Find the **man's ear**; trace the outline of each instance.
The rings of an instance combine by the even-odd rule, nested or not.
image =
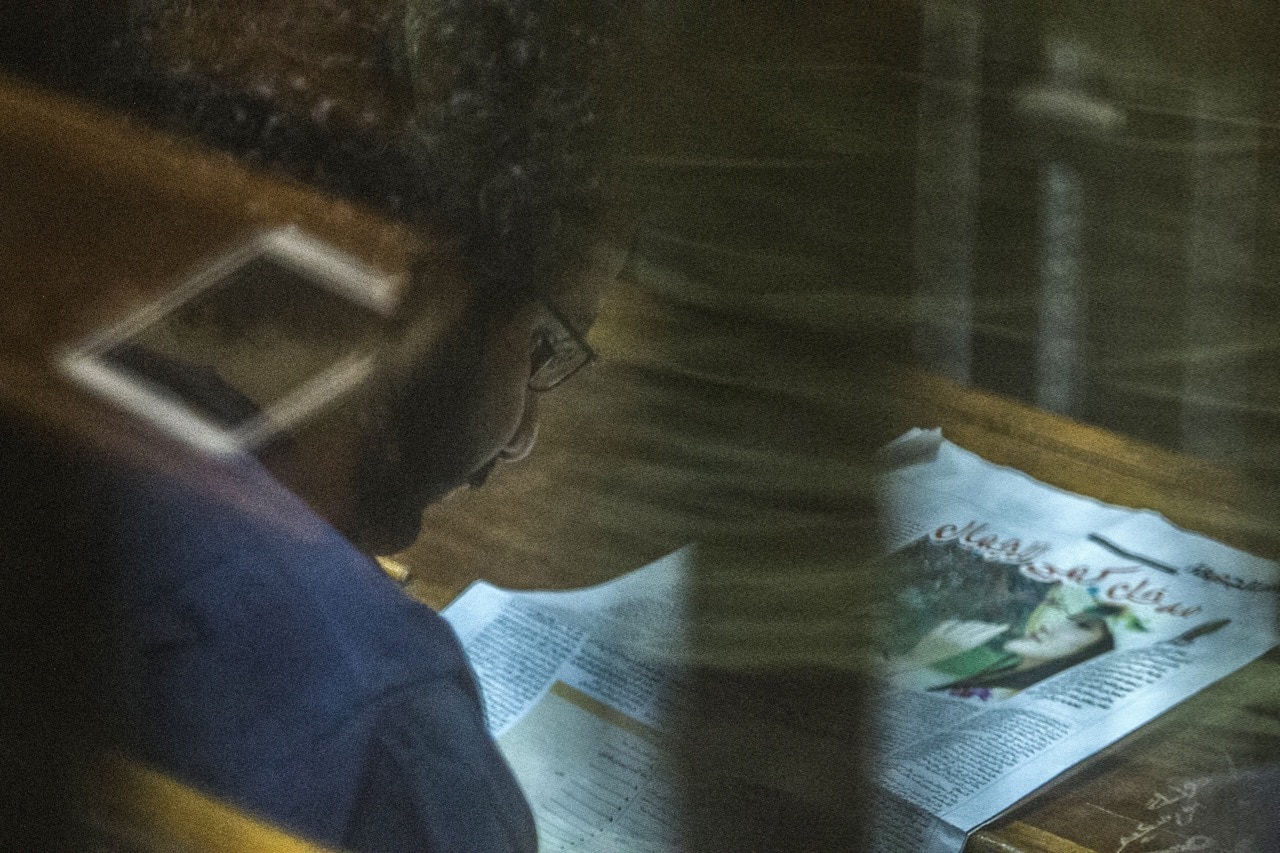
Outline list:
[[[379,355],[380,369],[396,374],[405,366],[404,361],[415,361],[438,347],[442,341],[457,330],[469,311],[476,291],[464,267],[461,241],[438,222],[423,225],[419,233],[420,247],[410,265],[390,320],[384,334]]]
[[[524,410],[520,424],[515,433],[504,448],[499,453],[499,458],[505,462],[517,462],[528,456],[532,451],[536,443],[539,428],[538,407],[538,394],[531,392],[526,392]]]

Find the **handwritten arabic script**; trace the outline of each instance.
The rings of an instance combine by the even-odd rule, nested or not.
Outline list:
[[[1147,853],[1192,853],[1209,849],[1216,843],[1212,837],[1204,835],[1191,836],[1171,846],[1156,850],[1149,849],[1155,841],[1155,833],[1163,828],[1190,829],[1202,804],[1196,798],[1202,784],[1191,779],[1178,785],[1155,791],[1146,803],[1146,810],[1159,813],[1150,821],[1140,821],[1134,831],[1120,839],[1116,853],[1123,853],[1128,849],[1142,849]]]

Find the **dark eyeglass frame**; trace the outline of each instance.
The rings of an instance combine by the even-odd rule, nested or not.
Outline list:
[[[549,391],[563,383],[598,358],[598,353],[547,299],[539,298],[538,303],[559,329],[551,336],[542,333],[532,352],[528,389],[540,393]]]

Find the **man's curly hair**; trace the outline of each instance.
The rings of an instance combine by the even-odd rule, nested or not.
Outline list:
[[[620,71],[623,67],[622,11],[615,3],[578,0],[408,0],[404,29],[406,66],[411,73],[414,107],[409,129],[415,149],[429,161],[431,171],[448,178],[439,188],[437,211],[463,236],[468,255],[481,275],[511,287],[532,286],[563,269],[584,248],[608,194],[608,160],[620,122]]]
[[[620,132],[631,21],[622,4],[599,0],[305,0],[245,7],[233,0],[134,0],[131,50],[121,65],[128,81],[110,80],[103,95],[167,128],[192,135],[258,165],[296,177],[410,223],[442,219],[460,239],[472,272],[489,291],[514,295],[543,286],[583,255],[613,190],[610,165]],[[290,85],[312,70],[347,69],[367,87],[349,98]],[[305,55],[297,43],[331,44],[339,27],[356,54]],[[256,83],[255,51],[271,53],[276,82]],[[200,52],[206,68],[189,60]]]

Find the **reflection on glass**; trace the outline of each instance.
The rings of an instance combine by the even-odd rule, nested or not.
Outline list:
[[[916,302],[915,354],[922,363],[958,381],[967,382],[971,377],[974,304],[972,283],[979,188],[979,167],[982,15],[973,3],[927,2],[922,5],[922,83],[919,93],[915,228]]]
[[[391,308],[390,284],[324,245],[288,229],[265,235],[213,262],[177,289],[69,355],[62,364],[72,376],[118,404],[183,439],[205,449],[226,452],[252,447],[352,389],[367,375],[384,314]]]

